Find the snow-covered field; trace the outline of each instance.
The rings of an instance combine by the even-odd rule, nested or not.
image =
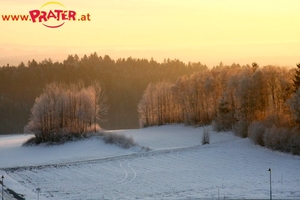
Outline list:
[[[211,144],[201,146],[201,139],[203,128],[186,127],[181,125],[167,125],[169,126],[153,127],[144,129],[111,131],[133,137],[135,142],[142,146],[151,148],[147,153],[139,148],[123,149],[114,145],[106,144],[98,139],[88,139],[84,141],[71,142],[60,146],[53,146],[21,147],[22,142],[32,136],[28,135],[12,135],[0,136],[0,174],[5,176],[4,182],[7,187],[26,196],[29,200],[37,198],[36,188],[41,188],[40,199],[62,200],[89,199],[195,199],[222,199],[226,198],[235,199],[269,199],[270,175],[268,169],[272,168],[272,185],[273,199],[300,199],[300,157],[272,151],[252,144],[249,140],[236,137],[229,132],[225,133],[216,133],[211,131]]]

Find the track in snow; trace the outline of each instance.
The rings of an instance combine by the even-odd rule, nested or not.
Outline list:
[[[201,145],[195,145],[197,146],[178,148],[171,149],[157,150],[152,150],[144,152],[135,153],[117,156],[89,160],[79,161],[70,162],[53,164],[38,165],[32,166],[23,166],[7,168],[2,168],[1,170],[13,172],[16,171],[28,170],[37,169],[41,169],[51,167],[59,167],[76,165],[81,164],[82,164],[103,163],[113,161],[128,159],[132,159],[142,157],[147,157],[151,156],[167,154],[187,151],[195,149],[202,147]]]
[[[120,163],[120,166],[124,172],[124,178],[118,183],[131,182],[136,178],[137,174],[134,168],[130,165],[130,161],[127,160]]]
[[[15,180],[22,181],[25,186],[29,188],[42,187],[42,196],[52,200],[62,199],[66,200],[81,199],[166,199],[196,199],[202,198],[217,199],[219,190],[221,197],[240,199],[247,198],[268,198],[269,186],[269,178],[268,167],[272,168],[273,182],[273,198],[300,199],[300,193],[298,187],[300,180],[298,176],[300,171],[299,158],[277,153],[255,146],[245,139],[238,138],[225,144],[224,142],[201,146],[143,152],[108,158],[60,164],[17,168],[8,169],[7,173]],[[282,173],[284,177],[283,183],[279,182]]]

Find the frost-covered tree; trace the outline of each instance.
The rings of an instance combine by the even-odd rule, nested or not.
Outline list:
[[[38,97],[37,97],[31,110],[31,114],[29,122],[25,128],[25,132],[34,133],[36,137],[42,142],[52,140],[61,136],[72,135],[76,135],[78,136],[91,131],[97,131],[99,127],[98,120],[103,118],[103,116],[107,113],[108,109],[105,96],[102,92],[100,86],[98,86],[97,90],[95,86],[90,86],[84,89],[83,84],[62,85],[62,84],[53,83],[46,86],[43,93]]]
[[[250,123],[253,120],[254,110],[255,101],[253,97],[253,84],[252,73],[253,73],[252,69],[251,69],[247,67],[239,74],[239,82],[235,93],[237,101],[235,109],[235,117],[237,121],[234,126],[234,132],[238,135],[243,137],[247,137],[247,130]]]
[[[171,84],[167,82],[160,82],[156,84],[149,84],[144,93],[140,102],[138,106],[139,119],[140,127],[143,127],[155,125],[160,125],[170,123],[177,123],[179,122],[181,106],[177,102],[176,98],[175,98],[173,89]]]
[[[204,70],[196,72],[189,76],[186,75],[181,77],[173,84],[161,82],[156,84],[149,84],[144,93],[138,107],[139,117],[141,127],[171,123],[184,123],[188,125],[197,125],[202,126],[214,122],[214,127],[219,131],[233,129],[238,136],[245,137],[249,137],[258,144],[263,145],[278,150],[296,152],[300,149],[297,145],[300,137],[299,128],[296,126],[291,113],[293,113],[299,127],[300,121],[300,89],[291,97],[293,93],[293,71],[283,67],[270,66],[260,67],[255,63],[244,66],[233,64],[229,66],[221,64],[209,70]]]
[[[108,113],[109,107],[108,103],[108,99],[105,93],[98,82],[93,82],[92,85],[87,88],[88,92],[91,96],[92,102],[93,100],[92,106],[93,104],[93,113],[92,122],[94,125],[94,130],[96,133],[97,129],[97,125],[99,121],[100,122],[102,123],[107,121],[106,117]]]
[[[296,122],[300,125],[300,89],[297,89],[296,93],[293,95],[289,101],[289,105],[293,114],[294,114]]]
[[[218,131],[222,131],[231,130],[234,123],[235,123],[234,112],[234,102],[231,95],[229,93],[225,92],[224,93],[219,100],[218,107],[218,113],[215,119],[214,120],[214,128]]]

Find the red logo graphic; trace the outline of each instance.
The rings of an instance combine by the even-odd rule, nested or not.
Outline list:
[[[56,2],[52,1],[54,2],[48,2],[41,6],[41,7],[42,8],[29,11],[30,19],[33,23],[39,22],[41,23],[45,26],[49,28],[56,28],[60,27],[64,25],[66,21],[75,21],[76,19],[76,11],[70,10],[65,9],[65,7],[62,3]],[[79,21],[90,21],[90,14],[86,14],[88,15],[81,15],[81,18],[77,20]]]

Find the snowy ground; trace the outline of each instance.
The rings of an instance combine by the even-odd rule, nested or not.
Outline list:
[[[300,157],[268,150],[252,144],[248,139],[242,139],[234,136],[230,133],[216,133],[211,131],[211,144],[202,146],[201,144],[202,128],[195,128],[178,125],[167,125],[169,126],[153,127],[144,129],[132,130],[110,131],[132,137],[141,146],[149,147],[152,151],[144,152],[137,148],[125,150],[113,145],[108,145],[97,139],[90,139],[83,141],[74,142],[59,146],[21,147],[21,143],[30,137],[22,135],[12,136],[0,136],[0,174],[5,176],[4,184],[19,193],[25,194],[26,199],[37,199],[36,188],[41,188],[40,199],[49,199],[53,200],[64,199],[150,199],[216,199],[220,198],[248,199],[269,198],[269,189],[270,173],[267,169],[272,168],[272,181],[273,199],[300,199]]]

